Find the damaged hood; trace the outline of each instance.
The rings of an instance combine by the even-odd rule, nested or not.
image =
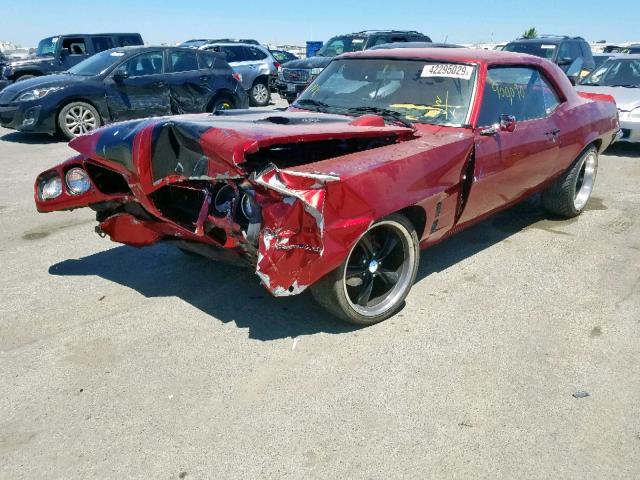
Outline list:
[[[382,122],[369,122],[347,116],[301,112],[263,112],[237,111],[217,115],[207,114],[174,116],[117,123],[72,140],[69,145],[85,157],[115,163],[138,175],[149,172],[153,183],[180,178],[215,180],[245,176],[249,173],[244,165],[248,156],[262,148],[320,140],[333,140],[388,136],[413,136],[414,130],[401,126],[387,125]]]

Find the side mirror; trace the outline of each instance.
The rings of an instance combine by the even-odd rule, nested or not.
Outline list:
[[[513,116],[504,114],[500,116],[499,125],[500,130],[508,132],[514,132],[516,127],[516,118]]]
[[[70,54],[69,50],[65,48],[62,48],[59,52],[59,57],[62,59],[66,57]]]
[[[504,114],[500,115],[498,123],[495,124],[480,131],[480,135],[485,136],[491,136],[495,135],[499,131],[511,132],[515,131],[516,125],[516,118],[513,116]]]
[[[113,80],[118,83],[123,81],[129,77],[128,73],[124,70],[117,70],[113,75]]]

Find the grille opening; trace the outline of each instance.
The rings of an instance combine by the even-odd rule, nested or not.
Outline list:
[[[168,185],[159,189],[151,195],[152,203],[161,211],[162,215],[180,225],[195,232],[195,225],[205,198],[205,193],[204,186],[201,187],[193,186]]]
[[[279,168],[286,168],[313,163],[327,159],[390,145],[396,143],[397,139],[395,134],[371,138],[361,138],[337,139],[274,145],[251,154],[246,155],[246,167],[248,171],[257,171],[269,163],[273,163]]]
[[[99,191],[105,194],[116,194],[120,193],[125,194],[130,194],[131,191],[124,177],[119,173],[97,165],[87,162],[85,165],[85,169],[89,175],[93,183]]]

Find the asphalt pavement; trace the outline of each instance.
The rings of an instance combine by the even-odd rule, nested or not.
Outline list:
[[[35,175],[74,154],[63,141],[0,129],[0,432],[0,478],[57,479],[117,478],[190,479],[361,479],[429,478],[582,479],[640,479],[640,147],[616,146],[601,157],[595,194],[582,217],[567,222],[547,217],[535,198],[500,214],[423,253],[417,282],[398,316],[370,328],[355,328],[336,321],[315,305],[310,295],[272,299],[252,272],[185,255],[166,245],[137,249],[113,243],[94,234],[94,214],[87,209],[38,215],[32,200]]]

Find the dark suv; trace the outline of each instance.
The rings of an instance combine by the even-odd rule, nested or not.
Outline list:
[[[522,38],[508,43],[503,50],[506,51],[529,54],[548,59],[558,65],[574,83],[595,69],[596,64],[593,57],[590,45],[581,37],[557,36],[542,36],[532,39],[526,39]]]
[[[94,54],[117,47],[134,46],[144,45],[141,35],[137,33],[105,33],[103,34],[80,34],[60,35],[46,38],[41,40],[38,45],[35,56],[26,59],[10,61],[0,69],[0,90],[13,82],[44,75],[65,71]]]
[[[276,88],[281,96],[291,102],[301,93],[330,62],[332,58],[343,53],[365,50],[381,44],[404,42],[432,42],[429,37],[421,33],[414,31],[378,30],[374,31],[366,31],[333,37],[325,43],[315,56],[304,59],[290,61],[280,67]]]

